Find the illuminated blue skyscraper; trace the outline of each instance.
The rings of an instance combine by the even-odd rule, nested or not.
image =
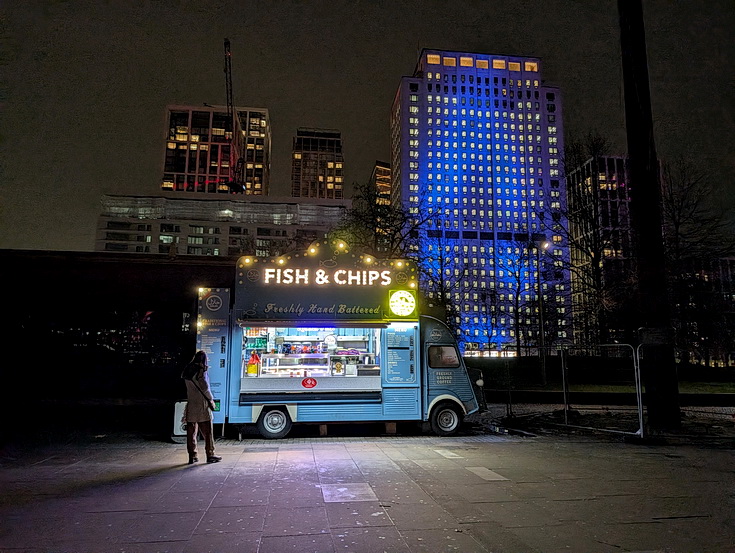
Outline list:
[[[475,351],[488,355],[541,345],[547,346],[571,339],[568,273],[568,248],[560,226],[567,206],[561,166],[563,147],[562,105],[559,90],[542,84],[540,59],[533,58],[423,49],[413,76],[403,77],[393,104],[391,123],[392,200],[412,210],[420,227],[417,254],[423,265],[423,288],[430,300],[446,306],[468,353]]]

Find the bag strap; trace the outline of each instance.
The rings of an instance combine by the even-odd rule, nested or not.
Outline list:
[[[195,381],[194,378],[191,378],[190,380],[195,386],[202,396],[206,399],[209,404],[213,403],[213,400],[210,400],[204,393]]]

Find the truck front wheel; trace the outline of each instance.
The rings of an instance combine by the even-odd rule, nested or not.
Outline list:
[[[432,431],[439,436],[450,436],[456,434],[460,427],[463,419],[463,415],[458,406],[449,402],[443,402],[436,406],[432,411],[430,420]]]
[[[263,410],[257,422],[257,428],[261,436],[267,439],[276,439],[285,437],[291,429],[292,423],[284,408],[274,408],[267,410]]]

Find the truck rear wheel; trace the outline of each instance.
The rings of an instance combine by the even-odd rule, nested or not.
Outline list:
[[[285,437],[291,429],[292,423],[285,409],[281,408],[271,408],[262,412],[257,422],[257,428],[261,436],[267,439],[276,439]]]
[[[443,402],[436,406],[432,411],[430,420],[432,431],[439,436],[450,436],[456,434],[460,427],[463,419],[463,415],[458,406],[449,402]]]

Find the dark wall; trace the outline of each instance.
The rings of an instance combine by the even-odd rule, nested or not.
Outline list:
[[[197,287],[231,287],[235,277],[235,260],[206,257],[169,257],[165,255],[130,255],[101,253],[0,250],[0,277],[5,298],[3,322],[5,347],[15,362],[0,364],[0,372],[22,397],[54,400],[74,398],[108,397],[173,397],[181,394],[178,376],[181,365],[194,354]]]
[[[126,302],[136,304],[154,301],[164,304],[176,304],[195,300],[197,286],[227,287],[232,284],[235,273],[235,261],[228,259],[224,260],[210,257],[181,257],[173,258],[163,255],[126,255],[101,253],[0,250],[0,278],[6,292],[12,290],[19,293],[11,294],[11,300],[16,299],[21,304],[30,299],[34,305],[70,305],[81,312],[97,307],[86,302],[101,301],[115,305]]]

